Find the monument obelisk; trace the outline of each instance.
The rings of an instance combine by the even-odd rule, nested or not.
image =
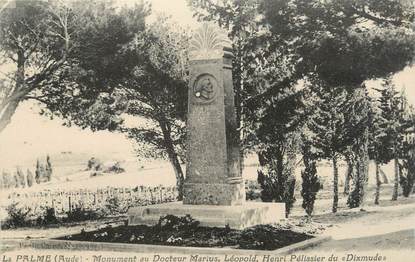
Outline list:
[[[186,176],[183,188],[183,202],[166,203],[147,206],[142,206],[131,208],[128,213],[128,221],[129,225],[144,224],[150,225],[157,223],[161,216],[170,215],[182,216],[190,215],[205,226],[217,226],[222,227],[227,225],[232,228],[241,229],[253,225],[271,223],[285,218],[285,204],[279,203],[245,202],[245,192],[244,181],[240,172],[239,149],[239,141],[235,111],[232,75],[232,61],[233,57],[231,45],[226,35],[215,25],[206,23],[195,33],[191,42],[190,53],[190,77],[188,95],[187,144],[187,159]]]
[[[233,56],[230,42],[224,32],[212,25],[207,23],[194,35],[190,45],[190,79],[188,97],[187,141],[187,159],[186,178],[184,186],[184,204],[229,205],[241,205],[245,199],[245,191],[243,179],[240,173],[239,146],[234,100],[234,92],[232,78],[232,62]]]

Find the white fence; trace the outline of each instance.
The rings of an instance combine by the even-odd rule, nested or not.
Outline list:
[[[54,208],[57,215],[62,215],[78,207],[82,207],[86,210],[94,210],[105,209],[111,199],[116,199],[116,202],[124,207],[148,205],[167,202],[176,201],[178,193],[176,187],[170,187],[158,186],[154,187],[141,186],[133,188],[120,188],[108,187],[103,189],[91,190],[82,189],[69,191],[61,190],[44,190],[40,192],[20,193],[11,193],[8,198],[8,204],[17,202],[21,205],[29,207],[33,213],[37,213],[36,211],[44,210],[46,208]]]

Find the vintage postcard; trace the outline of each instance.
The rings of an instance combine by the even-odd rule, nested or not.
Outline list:
[[[415,2],[410,0],[33,0],[0,0],[0,262],[306,262],[415,261]]]

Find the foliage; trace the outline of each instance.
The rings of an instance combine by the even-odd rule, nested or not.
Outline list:
[[[361,1],[279,0],[238,1],[229,0],[220,1],[188,1],[200,19],[217,21],[220,26],[228,29],[236,55],[233,72],[237,97],[236,106],[244,122],[242,128],[245,146],[262,154],[269,149],[267,163],[271,167],[273,162],[282,162],[281,153],[286,152],[284,147],[279,146],[279,150],[269,148],[288,141],[296,132],[296,125],[290,125],[291,112],[297,111],[294,115],[301,119],[301,103],[284,103],[287,97],[299,96],[301,88],[293,88],[299,80],[307,81],[311,79],[324,83],[328,90],[334,89],[347,91],[346,97],[352,101],[344,122],[349,130],[354,131],[353,141],[349,141],[355,156],[356,169],[353,189],[358,191],[354,196],[358,197],[357,204],[362,204],[367,177],[368,155],[368,123],[367,96],[363,90],[365,80],[385,77],[402,69],[412,62],[415,49],[412,25],[414,11],[403,3],[391,0],[374,1],[368,0]],[[341,152],[344,145],[336,145],[336,152]],[[323,131],[331,127],[326,124],[322,125]],[[344,134],[339,127],[341,141]],[[332,138],[337,138],[339,133],[333,133]],[[278,107],[279,102],[284,106]]]
[[[213,227],[203,227],[199,225],[200,222],[189,216],[179,217],[168,215],[170,216],[161,217],[156,225],[152,226],[139,225],[135,226],[130,226],[108,227],[90,232],[81,231],[80,234],[66,236],[59,239],[70,240],[119,243],[144,244],[197,247],[231,247],[240,249],[273,250],[308,239],[312,238],[312,236],[302,233],[282,229],[277,225],[262,225],[249,228],[242,230],[237,230],[227,227],[223,228]]]
[[[82,205],[78,205],[66,213],[66,218],[64,218],[65,223],[66,222],[78,222],[82,221],[95,220],[101,217],[102,214],[101,214],[94,210],[87,209]]]
[[[401,155],[403,144],[403,131],[405,127],[403,116],[402,98],[394,85],[390,79],[385,79],[381,89],[375,90],[380,93],[380,97],[378,99],[378,117],[373,120],[378,133],[374,140],[377,142],[377,157],[380,163],[387,163],[391,160],[397,157],[401,157]]]
[[[400,183],[402,188],[403,196],[405,197],[409,197],[409,195],[413,192],[414,188],[415,180],[415,163],[414,159],[415,155],[412,151],[412,154],[408,154],[405,160],[404,161],[404,166],[399,170],[402,170],[400,174]],[[407,170],[404,174],[403,169]],[[414,150],[413,146],[411,149]]]
[[[295,242],[311,238],[311,237],[305,234],[293,232],[288,230],[282,230],[270,225],[259,225],[254,227],[248,228],[241,232],[241,236],[239,241],[240,247],[244,249],[265,250],[273,250],[277,247],[281,246],[281,243],[291,241]],[[274,237],[279,234],[282,237]]]
[[[307,141],[305,137],[302,148],[303,154],[303,161],[305,168],[301,173],[302,181],[302,185],[301,194],[303,198],[302,206],[308,216],[312,215],[314,207],[314,203],[316,199],[316,196],[318,192],[323,186],[317,173],[316,164],[315,153],[311,150],[313,150],[311,146]]]
[[[54,208],[48,207],[47,206],[44,210],[44,214],[38,217],[37,221],[37,225],[47,225],[56,224],[60,221],[57,218],[55,213],[56,213]]]
[[[348,118],[346,115],[348,113],[350,105],[350,96],[344,88],[326,86],[326,83],[314,79],[311,83],[310,99],[312,104],[313,112],[307,120],[306,124],[307,130],[313,134],[308,136],[306,143],[311,143],[313,148],[318,151],[318,157],[332,160],[333,172],[333,200],[332,211],[337,213],[338,199],[338,168],[337,163],[339,158],[353,142],[353,136],[356,135],[355,130],[355,126],[347,122]]]
[[[48,2],[42,1],[14,1],[15,8],[4,8],[0,20],[0,64],[10,66],[11,70],[5,72],[5,81],[1,81],[0,108],[0,132],[7,126],[20,103],[25,100],[32,99],[42,87],[46,86],[56,73],[64,67],[68,53],[74,51],[75,44],[71,41],[76,39],[78,19],[71,11],[72,10],[70,6],[57,1]]]
[[[145,26],[144,20],[148,13],[146,5],[138,5],[133,8],[116,10],[104,2],[97,6],[89,5],[79,15],[82,28],[78,31],[76,40],[80,41],[76,51],[67,58],[70,62],[48,86],[41,90],[42,96],[41,102],[46,105],[45,114],[58,116],[66,120],[65,125],[73,124],[94,130],[121,131],[137,143],[137,151],[140,156],[151,157],[167,157],[174,167],[179,187],[183,183],[184,177],[181,165],[184,155],[184,124],[187,101],[187,34],[163,17],[152,24]],[[139,120],[143,125],[138,126],[131,120]]]
[[[14,188],[16,185],[12,176],[8,171],[4,170],[3,169],[2,174],[3,188],[7,188],[6,189],[10,188]]]
[[[87,163],[87,170],[102,171],[103,167],[103,165],[102,161],[94,157],[93,157],[89,159]]]
[[[382,89],[377,89],[380,93],[379,102],[380,118],[378,126],[381,133],[376,138],[378,151],[377,156],[379,162],[386,163],[393,159],[395,163],[395,176],[394,189],[392,199],[396,200],[398,196],[399,179],[400,175],[398,159],[402,157],[404,133],[405,125],[405,121],[403,118],[404,108],[403,110],[402,99],[390,79],[385,79]]]
[[[118,161],[114,163],[109,166],[105,169],[104,173],[113,173],[117,174],[125,172],[125,169],[122,167],[120,162]]]
[[[46,157],[45,173],[45,177],[47,181],[50,181],[52,176],[53,170],[51,162],[50,157],[48,154]]]
[[[38,159],[37,158],[35,173],[35,180],[37,184],[38,184],[50,181],[52,174],[53,171],[51,162],[49,156],[47,156],[46,159],[46,163],[44,164]]]
[[[353,127],[354,134],[353,137],[353,142],[349,149],[349,158],[353,158],[351,162],[356,165],[352,169],[355,169],[351,191],[348,198],[347,203],[350,208],[361,206],[365,201],[365,194],[368,180],[369,150],[368,148],[369,144],[370,101],[367,92],[364,88],[357,88],[351,95],[351,105],[349,110],[346,114],[348,118],[347,122]]]
[[[115,196],[106,200],[105,209],[105,213],[107,213],[111,215],[116,215],[123,214],[127,213],[128,209],[133,205],[131,203],[129,204],[122,201],[121,201],[119,197]]]
[[[295,177],[291,174],[283,174],[279,176],[275,171],[269,170],[267,174],[260,170],[258,172],[258,182],[261,186],[261,200],[264,202],[285,202],[286,216],[288,216],[295,200],[294,194],[295,184]]]
[[[18,188],[19,186],[23,188],[27,187],[26,186],[26,179],[25,175],[23,171],[20,167],[17,167],[15,175],[16,183],[16,184]]]
[[[27,176],[26,174],[27,183],[28,187],[32,187],[34,182],[34,177],[32,172],[28,169],[27,170]]]
[[[184,217],[179,217],[172,215],[168,215],[161,217],[155,227],[161,231],[165,230],[186,231],[191,231],[198,227],[200,223],[200,222],[194,219],[189,215],[183,216]]]
[[[27,226],[29,223],[29,214],[31,210],[30,208],[20,206],[18,202],[15,202],[6,207],[6,211],[8,215],[8,216],[4,224],[4,227],[9,228],[14,228]]]
[[[260,198],[261,194],[261,190],[260,186],[257,181],[247,180],[245,180],[245,184],[246,200],[255,200]]]

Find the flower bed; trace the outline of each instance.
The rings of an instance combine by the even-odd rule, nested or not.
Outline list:
[[[136,226],[130,226],[110,227],[90,232],[83,231],[79,234],[66,236],[58,239],[68,240],[119,243],[142,244],[164,245],[197,247],[230,247],[240,249],[267,250],[273,250],[312,238],[313,236],[281,228],[277,225],[261,225],[248,228],[244,230],[236,230],[228,228],[205,227],[199,226],[199,222],[193,219],[189,216],[181,217],[169,216],[161,217],[157,225],[151,226],[140,225]]]

